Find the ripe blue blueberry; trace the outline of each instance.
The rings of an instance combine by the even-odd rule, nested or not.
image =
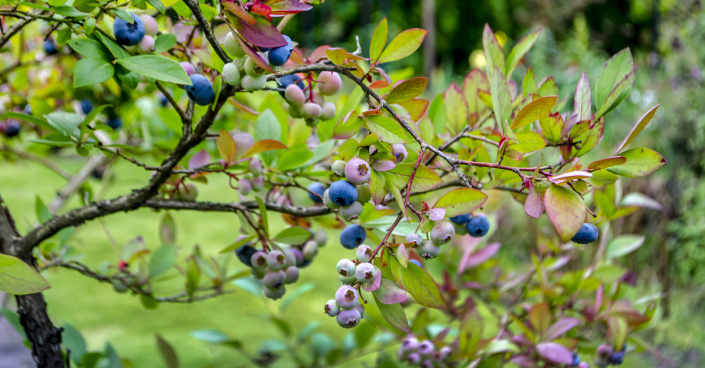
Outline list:
[[[620,365],[623,363],[624,359],[624,352],[616,352],[611,354],[608,360],[609,363],[615,365]]]
[[[364,228],[359,225],[354,224],[348,226],[341,232],[340,239],[341,244],[347,249],[353,249],[360,245],[365,241],[366,237],[366,233]]]
[[[318,194],[320,197],[316,196],[311,193],[308,193],[309,198],[314,202],[317,203],[321,203],[323,202],[322,197],[327,188],[322,184],[317,182],[314,182],[309,185],[307,189],[311,192]]]
[[[434,226],[430,232],[430,239],[434,245],[439,246],[448,242],[455,236],[455,229],[451,223],[447,222],[439,222]]]
[[[571,365],[571,367],[576,367],[580,364],[581,360],[579,355],[577,352],[573,352],[572,354],[573,358]]]
[[[340,311],[340,307],[337,304],[334,299],[330,299],[332,300],[327,301],[324,307],[324,313],[332,317],[337,316]]]
[[[57,45],[56,44],[54,40],[50,38],[49,38],[44,41],[44,42],[43,46],[44,50],[47,55],[54,55],[58,53]]]
[[[11,119],[4,124],[3,131],[4,135],[9,138],[13,137],[18,135],[20,131],[20,124],[17,120]]]
[[[371,282],[375,278],[376,272],[374,266],[370,263],[360,263],[355,269],[355,276],[359,283],[364,283]]]
[[[291,55],[293,48],[293,44],[291,40],[288,36],[283,36],[287,41],[287,45],[282,46],[271,49],[268,53],[268,56],[270,64],[276,66],[280,66],[284,65]]]
[[[343,180],[339,180],[331,184],[330,188],[328,190],[331,201],[339,206],[345,207],[350,205],[357,200],[357,191],[354,185],[347,181]]]
[[[192,83],[192,86],[184,86],[186,92],[189,98],[199,105],[204,106],[211,104],[214,100],[215,96],[212,84],[210,80],[202,75],[198,74],[194,74],[189,77]]]
[[[166,107],[169,103],[169,102],[166,96],[160,93],[159,102],[162,107]]]
[[[335,298],[336,303],[343,309],[347,310],[354,309],[357,304],[359,300],[359,296],[357,290],[352,287],[347,285],[343,285],[336,291]]]
[[[117,130],[121,128],[123,124],[121,118],[117,117],[111,117],[107,120],[106,124],[114,130]]]
[[[247,243],[237,248],[235,252],[238,258],[241,262],[249,267],[253,266],[252,265],[251,260],[253,254],[258,251],[248,243]]]
[[[118,44],[130,46],[138,44],[145,35],[146,31],[142,20],[134,14],[130,14],[134,18],[134,23],[129,23],[121,18],[116,18],[113,24],[114,35]]]
[[[489,230],[490,226],[489,221],[486,216],[481,214],[476,216],[471,217],[467,223],[466,228],[469,235],[473,237],[482,237],[486,235]]]
[[[470,217],[470,214],[464,214],[455,216],[449,218],[450,221],[457,224],[465,224],[469,221]]]
[[[599,231],[595,225],[588,223],[584,223],[579,230],[571,240],[576,243],[581,244],[587,244],[596,241],[599,235]]]
[[[285,99],[284,91],[288,85],[294,84],[298,86],[302,90],[304,90],[306,86],[305,85],[303,79],[299,76],[295,74],[291,74],[278,78],[278,82],[283,86],[279,91],[279,94]]]
[[[81,112],[82,110],[83,114],[87,114],[91,112],[93,108],[93,104],[90,100],[86,99],[84,99],[80,101]]]
[[[338,314],[336,318],[337,321],[340,326],[346,328],[350,328],[354,327],[358,325],[362,317],[359,311],[355,309],[349,310],[341,310]]]
[[[354,275],[356,266],[354,262],[348,259],[342,259],[337,263],[336,268],[337,272],[342,276],[347,277]]]

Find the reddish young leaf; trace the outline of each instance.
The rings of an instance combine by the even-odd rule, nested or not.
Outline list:
[[[425,114],[427,110],[429,105],[429,101],[422,99],[414,99],[399,103],[404,109],[406,109],[409,114],[412,121],[419,121]]]
[[[474,68],[468,73],[464,79],[462,87],[463,94],[465,97],[468,108],[468,112],[471,114],[477,114],[487,107],[483,104],[481,100],[478,100],[479,94],[479,90],[484,90],[486,91],[490,89],[489,82],[486,76],[480,69]],[[471,121],[471,125],[476,122]]]
[[[268,6],[264,4],[260,3],[258,4],[254,4],[249,10],[253,13],[258,14],[266,18],[271,22],[272,20],[270,16],[271,12],[272,14],[272,9]]]
[[[494,75],[496,67],[502,74],[506,71],[504,55],[503,51],[495,35],[488,24],[485,24],[483,32],[482,40],[485,57],[487,64],[487,70],[490,77]]]
[[[193,170],[205,166],[210,163],[211,159],[209,154],[206,150],[202,150],[197,153],[189,160],[188,167],[189,170]]]
[[[272,25],[267,19],[261,16],[255,15],[253,18],[257,21],[253,24],[242,20],[238,17],[231,17],[230,19],[233,24],[233,27],[238,31],[239,35],[252,44],[261,47],[277,47],[286,45],[287,41],[283,37],[277,28]]]
[[[384,80],[377,80],[373,82],[369,85],[370,90],[371,89],[379,89],[388,87],[390,85]]]
[[[467,103],[460,89],[454,81],[446,90],[444,94],[444,98],[447,124],[449,130],[452,135],[456,135],[467,125],[468,119],[468,110]]]
[[[552,184],[546,193],[544,200],[546,211],[551,221],[563,242],[568,242],[577,232],[585,221],[585,205],[582,198],[570,188]]]
[[[477,251],[471,254],[467,259],[465,266],[467,268],[472,268],[477,266],[485,262],[495,255],[498,251],[500,247],[500,243],[492,243]]]
[[[283,149],[288,149],[288,147],[282,143],[278,141],[270,139],[264,139],[257,142],[247,151],[243,157],[249,157],[255,154],[268,151]]]
[[[247,55],[247,56],[251,58],[255,64],[264,69],[274,74],[274,71],[268,64],[242,37],[243,36],[238,35],[238,42]]]
[[[406,291],[397,285],[394,281],[382,278],[379,284],[379,288],[372,292],[378,301],[384,304],[395,304],[404,302],[407,298],[406,295]],[[381,272],[378,273],[381,275]]]
[[[559,184],[564,183],[570,181],[582,179],[587,179],[592,177],[592,174],[582,171],[572,171],[559,175],[553,176],[548,180],[555,184]]]
[[[588,171],[594,171],[611,167],[623,164],[628,160],[621,156],[614,156],[604,159],[598,160],[593,162],[588,165]]]
[[[312,6],[303,2],[295,0],[271,0],[263,3],[267,5],[272,9],[271,16],[281,16],[289,14],[294,14],[310,10]]]
[[[534,331],[541,335],[549,326],[551,321],[551,313],[549,308],[546,303],[539,303],[532,307],[529,313],[529,320]]]
[[[571,318],[562,318],[548,328],[545,332],[543,338],[548,341],[554,340],[562,336],[569,331],[575,327],[580,325],[581,321],[575,318]]]
[[[540,185],[535,185],[533,189],[529,191],[529,193],[526,199],[524,208],[527,215],[535,218],[539,218],[545,210],[545,205],[544,207],[543,201],[546,190],[542,189]]]
[[[234,2],[223,1],[222,3],[227,11],[228,11],[240,19],[248,23],[252,24],[256,23],[255,19],[247,12]]]
[[[583,72],[580,78],[576,87],[575,95],[574,100],[574,109],[578,116],[578,121],[587,120],[591,119],[592,98],[589,80],[585,72]]]

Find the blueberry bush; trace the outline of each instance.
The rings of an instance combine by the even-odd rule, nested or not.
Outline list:
[[[583,159],[602,139],[609,115],[630,93],[638,70],[627,48],[606,61],[596,81],[581,75],[574,90],[559,92],[553,76],[535,76],[529,66],[523,76],[513,76],[542,31],[531,32],[505,53],[488,24],[482,35],[486,70],[472,69],[460,85],[452,83],[444,93],[425,100],[426,77],[392,78],[393,63],[416,52],[428,32],[414,28],[390,36],[386,18],[377,25],[364,51],[326,46],[306,51],[284,33],[290,17],[320,5],[318,1],[277,0],[167,1],[51,0],[47,3],[28,1],[3,5],[0,44],[7,65],[0,74],[9,76],[1,128],[4,151],[16,159],[35,160],[66,177],[67,183],[48,206],[37,200],[37,221],[23,229],[4,205],[0,214],[0,290],[16,295],[18,321],[39,367],[98,367],[122,364],[114,351],[88,352],[75,346],[77,331],[54,327],[41,292],[51,286],[38,271],[50,268],[69,269],[139,297],[146,309],[157,308],[160,303],[188,303],[217,297],[244,288],[275,301],[288,295],[322,246],[336,247],[341,259],[323,282],[341,285],[328,301],[319,301],[324,313],[342,327],[355,329],[356,345],[337,347],[302,330],[299,338],[310,346],[310,357],[291,353],[297,367],[337,365],[363,351],[378,330],[385,334],[374,342],[398,348],[396,358],[382,351],[375,362],[381,367],[404,365],[427,367],[603,367],[622,364],[629,352],[653,349],[632,333],[647,326],[656,309],[655,299],[634,299],[629,276],[614,260],[639,248],[645,239],[638,235],[613,236],[610,223],[652,203],[641,194],[621,194],[621,179],[648,175],[667,163],[656,151],[636,146],[638,136],[657,112],[658,104],[643,114],[612,154],[594,161]],[[81,262],[80,250],[67,245],[75,228],[90,220],[143,208],[164,212],[159,228],[162,244],[156,247],[134,241],[121,247],[119,263],[107,259],[95,268]],[[239,229],[220,254],[206,254],[197,246],[187,255],[176,252],[172,211],[221,212],[237,216]],[[488,239],[502,230],[496,214],[482,211],[487,199],[507,194],[523,205],[526,215],[535,219],[535,230],[513,236],[535,239],[535,247],[525,250],[527,263],[500,262],[496,257],[501,245]],[[85,182],[119,160],[131,163],[149,174],[141,187],[110,199],[97,199]],[[207,185],[229,185],[235,200],[199,201],[199,189]],[[84,166],[74,175],[51,162],[56,152],[84,157]],[[158,289],[165,273],[175,268],[181,291],[168,294]],[[178,366],[177,353],[164,339],[158,339],[161,353],[169,367]],[[242,350],[241,341],[201,332],[201,339]],[[251,358],[253,365],[270,366],[279,358],[268,349]],[[42,89],[33,84],[69,80],[64,88]],[[272,317],[272,327],[292,333],[287,321]],[[65,209],[68,197],[79,196],[81,206]],[[276,229],[272,216],[280,216],[288,226]]]

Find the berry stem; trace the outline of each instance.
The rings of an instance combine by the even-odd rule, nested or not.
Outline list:
[[[370,259],[374,259],[382,247],[387,241],[395,228],[399,223],[403,217],[403,211],[400,211],[397,216],[397,217],[394,222],[388,230],[384,237],[380,243],[374,251]]]

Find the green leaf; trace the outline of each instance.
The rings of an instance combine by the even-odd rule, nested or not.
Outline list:
[[[269,230],[268,213],[266,209],[266,205],[265,205],[263,200],[259,197],[255,197],[255,199],[258,204],[258,208],[260,212],[260,215],[263,228],[265,232],[265,234],[269,234]]]
[[[343,143],[340,147],[338,151],[338,155],[339,155],[341,159],[346,161],[356,156],[359,150],[359,143],[354,139],[349,139]]]
[[[372,339],[377,329],[375,325],[369,322],[362,321],[359,325],[355,327],[354,332],[355,338],[357,343],[357,347],[360,349],[364,348]]]
[[[0,119],[17,119],[25,121],[36,125],[40,127],[54,131],[56,129],[44,119],[39,117],[22,113],[16,112],[6,112],[0,116]]]
[[[415,28],[404,31],[395,37],[381,55],[379,59],[379,63],[389,62],[401,59],[410,55],[418,49],[429,31],[421,29]]]
[[[55,13],[64,16],[73,18],[82,19],[89,16],[89,14],[82,12],[71,6],[57,6],[52,9]]]
[[[615,156],[617,154],[633,141],[646,127],[652,119],[660,105],[660,103],[646,112],[646,113],[632,129],[628,135],[620,145],[615,152]]]
[[[554,77],[550,77],[546,79],[545,79],[541,85],[539,87],[538,93],[541,97],[554,96],[558,96],[558,90]]]
[[[135,89],[138,85],[141,77],[138,73],[132,72],[118,64],[114,66],[116,71],[116,76],[124,86],[131,89]]]
[[[511,78],[514,70],[519,63],[522,58],[524,57],[534,44],[538,38],[542,30],[543,29],[538,29],[519,40],[510,53],[507,59],[506,74],[507,78]]]
[[[281,141],[281,126],[277,118],[271,110],[267,109],[261,113],[257,120],[255,127],[255,132],[254,136],[256,142],[261,140],[268,139],[277,141]],[[267,165],[271,165],[275,157],[275,152],[265,152],[261,154],[263,159]]]
[[[198,266],[197,262],[195,258],[191,258],[187,260],[185,269],[186,273],[186,282],[185,284],[186,290],[189,295],[192,295],[198,288],[200,280],[200,270]]]
[[[86,344],[85,340],[80,332],[73,325],[67,324],[61,327],[63,328],[62,335],[62,343],[66,349],[70,350],[71,354],[71,358],[76,364],[80,364],[82,358],[87,352]]]
[[[110,105],[101,105],[96,107],[88,113],[83,121],[82,126],[82,128],[88,127],[91,122],[106,108],[112,106]],[[134,150],[135,148],[131,146],[127,146]],[[109,146],[115,146],[113,145],[106,145]]]
[[[614,88],[604,101],[601,107],[599,107],[595,115],[595,119],[605,115],[618,106],[626,97],[630,92],[634,84],[637,67],[635,67],[632,71],[627,74]]]
[[[68,112],[63,112],[57,111],[44,116],[52,127],[61,134],[67,137],[72,136],[77,139],[80,138],[80,127],[83,121],[83,118],[77,114]]]
[[[526,72],[522,84],[522,96],[526,97],[533,93],[538,93],[538,86],[533,72],[530,66]]]
[[[158,308],[159,304],[157,300],[153,297],[150,295],[140,295],[140,301],[143,307],[148,310],[153,310]]]
[[[158,334],[155,336],[160,353],[168,368],[178,368],[179,364],[178,356],[175,350],[168,341],[167,341]]]
[[[280,171],[285,172],[302,166],[306,164],[312,158],[314,154],[309,149],[305,148],[306,149],[293,149],[287,152],[278,158],[277,163],[277,167]]]
[[[473,114],[478,114],[487,108],[479,98],[479,90],[489,91],[490,88],[488,79],[480,69],[474,68],[466,76],[463,81],[462,90],[465,97],[468,108],[468,112],[471,116],[471,124],[473,126],[477,117],[472,117]]]
[[[446,125],[446,111],[445,106],[444,99],[443,95],[439,93],[434,99],[431,104],[428,111],[428,115],[433,123],[433,129],[435,134],[441,134],[444,132]]]
[[[176,260],[176,248],[172,245],[163,245],[155,250],[152,254],[150,261],[149,268],[149,277],[152,278],[162,274],[170,269],[174,264]]]
[[[558,96],[546,97],[538,98],[522,108],[516,116],[511,125],[512,130],[516,130],[530,124],[535,121],[548,116],[551,110],[555,105],[558,99]]]
[[[104,82],[112,78],[115,72],[113,65],[107,61],[103,60],[88,58],[84,58],[77,62],[74,69],[74,88],[91,85]]]
[[[92,33],[95,28],[96,22],[95,18],[90,18],[85,21],[83,26],[84,30],[87,35],[91,35]]]
[[[578,122],[590,119],[592,115],[591,111],[592,105],[592,100],[591,89],[590,85],[589,80],[585,72],[583,72],[580,78],[576,87],[575,95],[574,100],[574,110],[577,114],[577,120]]]
[[[444,181],[432,170],[420,164],[418,167],[411,186],[411,191],[426,191],[432,189],[441,184]],[[390,182],[395,186],[399,188],[405,188],[408,183],[410,176],[414,169],[415,163],[407,163],[397,164],[394,169],[380,173],[384,175],[385,179]]]
[[[530,321],[534,331],[541,335],[550,325],[551,321],[551,313],[549,308],[546,303],[538,303],[532,307],[529,313],[529,321]]]
[[[163,33],[156,38],[154,48],[154,52],[158,54],[170,50],[176,43],[176,36],[172,34],[167,33]]]
[[[312,236],[311,232],[303,228],[299,227],[290,227],[285,229],[276,235],[273,240],[278,242],[293,245],[297,245],[302,244],[306,241]]]
[[[519,142],[508,147],[521,154],[525,154],[543,149],[546,145],[545,141],[539,134],[532,131],[525,131],[514,134]]]
[[[23,295],[37,293],[50,288],[50,284],[33,268],[19,259],[10,255],[0,254],[0,291],[15,295]]]
[[[339,139],[348,139],[352,137],[358,133],[361,127],[364,120],[362,117],[354,116],[349,116],[356,112],[353,112],[344,117],[335,125],[333,133],[334,133],[334,138]]]
[[[403,127],[395,120],[385,116],[375,115],[365,117],[369,130],[377,135],[382,141],[392,144],[396,144],[407,143],[406,133]]]
[[[38,195],[36,196],[35,205],[35,211],[38,219],[40,223],[44,223],[53,217],[44,203]]]
[[[624,235],[616,238],[610,241],[607,246],[606,251],[606,255],[607,259],[617,258],[632,252],[642,246],[645,240],[645,236],[629,235]]]
[[[163,81],[187,85],[192,85],[191,81],[182,66],[172,59],[159,55],[140,55],[136,56],[132,56],[122,59],[117,60],[118,63],[127,69],[147,77]]]
[[[378,308],[384,319],[397,329],[406,333],[410,333],[409,323],[404,311],[403,307],[399,304],[393,304],[389,305],[381,303],[373,293],[373,297]]]
[[[485,24],[483,32],[482,41],[485,57],[487,64],[487,72],[491,80],[494,78],[494,74],[498,71],[502,73],[506,70],[503,50],[498,41],[495,35],[488,24]],[[494,104],[494,97],[493,102]]]
[[[460,89],[454,81],[445,91],[444,97],[447,125],[449,130],[452,135],[456,135],[462,131],[468,124],[468,108],[466,100]]]
[[[113,14],[113,15],[118,17],[130,24],[135,23],[135,21],[131,13],[119,8],[113,8],[110,10]]]
[[[282,312],[286,310],[295,300],[304,294],[315,289],[316,288],[315,284],[311,283],[306,283],[299,286],[292,291],[287,291],[286,295],[282,301],[280,308]]]
[[[647,175],[653,172],[667,163],[667,162],[659,153],[647,148],[635,148],[620,153],[621,156],[627,159],[627,162],[621,165],[609,167],[607,170],[615,174],[626,177],[634,177]]]
[[[147,0],[148,3],[157,10],[161,13],[164,14],[166,10],[166,9],[161,0]]]
[[[385,101],[389,104],[395,104],[411,100],[417,97],[423,93],[428,83],[428,78],[421,77],[404,80],[395,85],[389,92],[385,98]]]
[[[487,195],[480,191],[472,188],[459,188],[451,191],[439,198],[433,208],[443,208],[446,212],[446,217],[451,217],[472,212],[480,208],[484,204],[487,199]]]
[[[595,89],[597,107],[599,111],[607,99],[607,98],[615,88],[634,68],[634,62],[629,48],[625,48],[610,58],[604,65],[599,75]]]
[[[552,184],[545,194],[544,201],[546,211],[551,221],[563,242],[568,242],[577,232],[585,221],[585,216],[586,212],[583,200],[578,194],[569,188],[562,186]]]
[[[383,18],[379,23],[375,29],[372,36],[370,46],[370,58],[373,62],[378,59],[382,53],[385,47],[387,41],[388,35],[388,26],[387,19]]]
[[[505,126],[508,122],[512,112],[512,100],[507,83],[503,75],[499,69],[495,69],[494,73],[492,73],[490,90],[491,94],[492,105],[495,115],[495,119],[497,120],[497,124],[501,126],[503,131],[505,130]]]
[[[103,44],[98,41],[88,38],[75,38],[68,41],[68,45],[75,51],[79,54],[86,58],[101,60],[108,62],[114,60],[113,56],[110,52]]]
[[[99,38],[102,43],[108,48],[115,58],[119,59],[124,58],[130,57],[130,54],[124,49],[108,37],[104,35],[104,34],[100,32],[96,32],[94,35]]]
[[[395,257],[390,257],[389,260],[391,269],[395,279],[398,284],[411,294],[414,299],[420,304],[427,307],[441,309],[445,308],[445,303],[442,295],[436,283],[426,271],[412,263],[408,263],[408,268],[404,268]],[[378,306],[382,303],[378,302]]]
[[[561,134],[563,126],[563,119],[561,113],[555,113],[539,120],[542,132],[545,138],[550,142],[558,142],[561,138]]]

